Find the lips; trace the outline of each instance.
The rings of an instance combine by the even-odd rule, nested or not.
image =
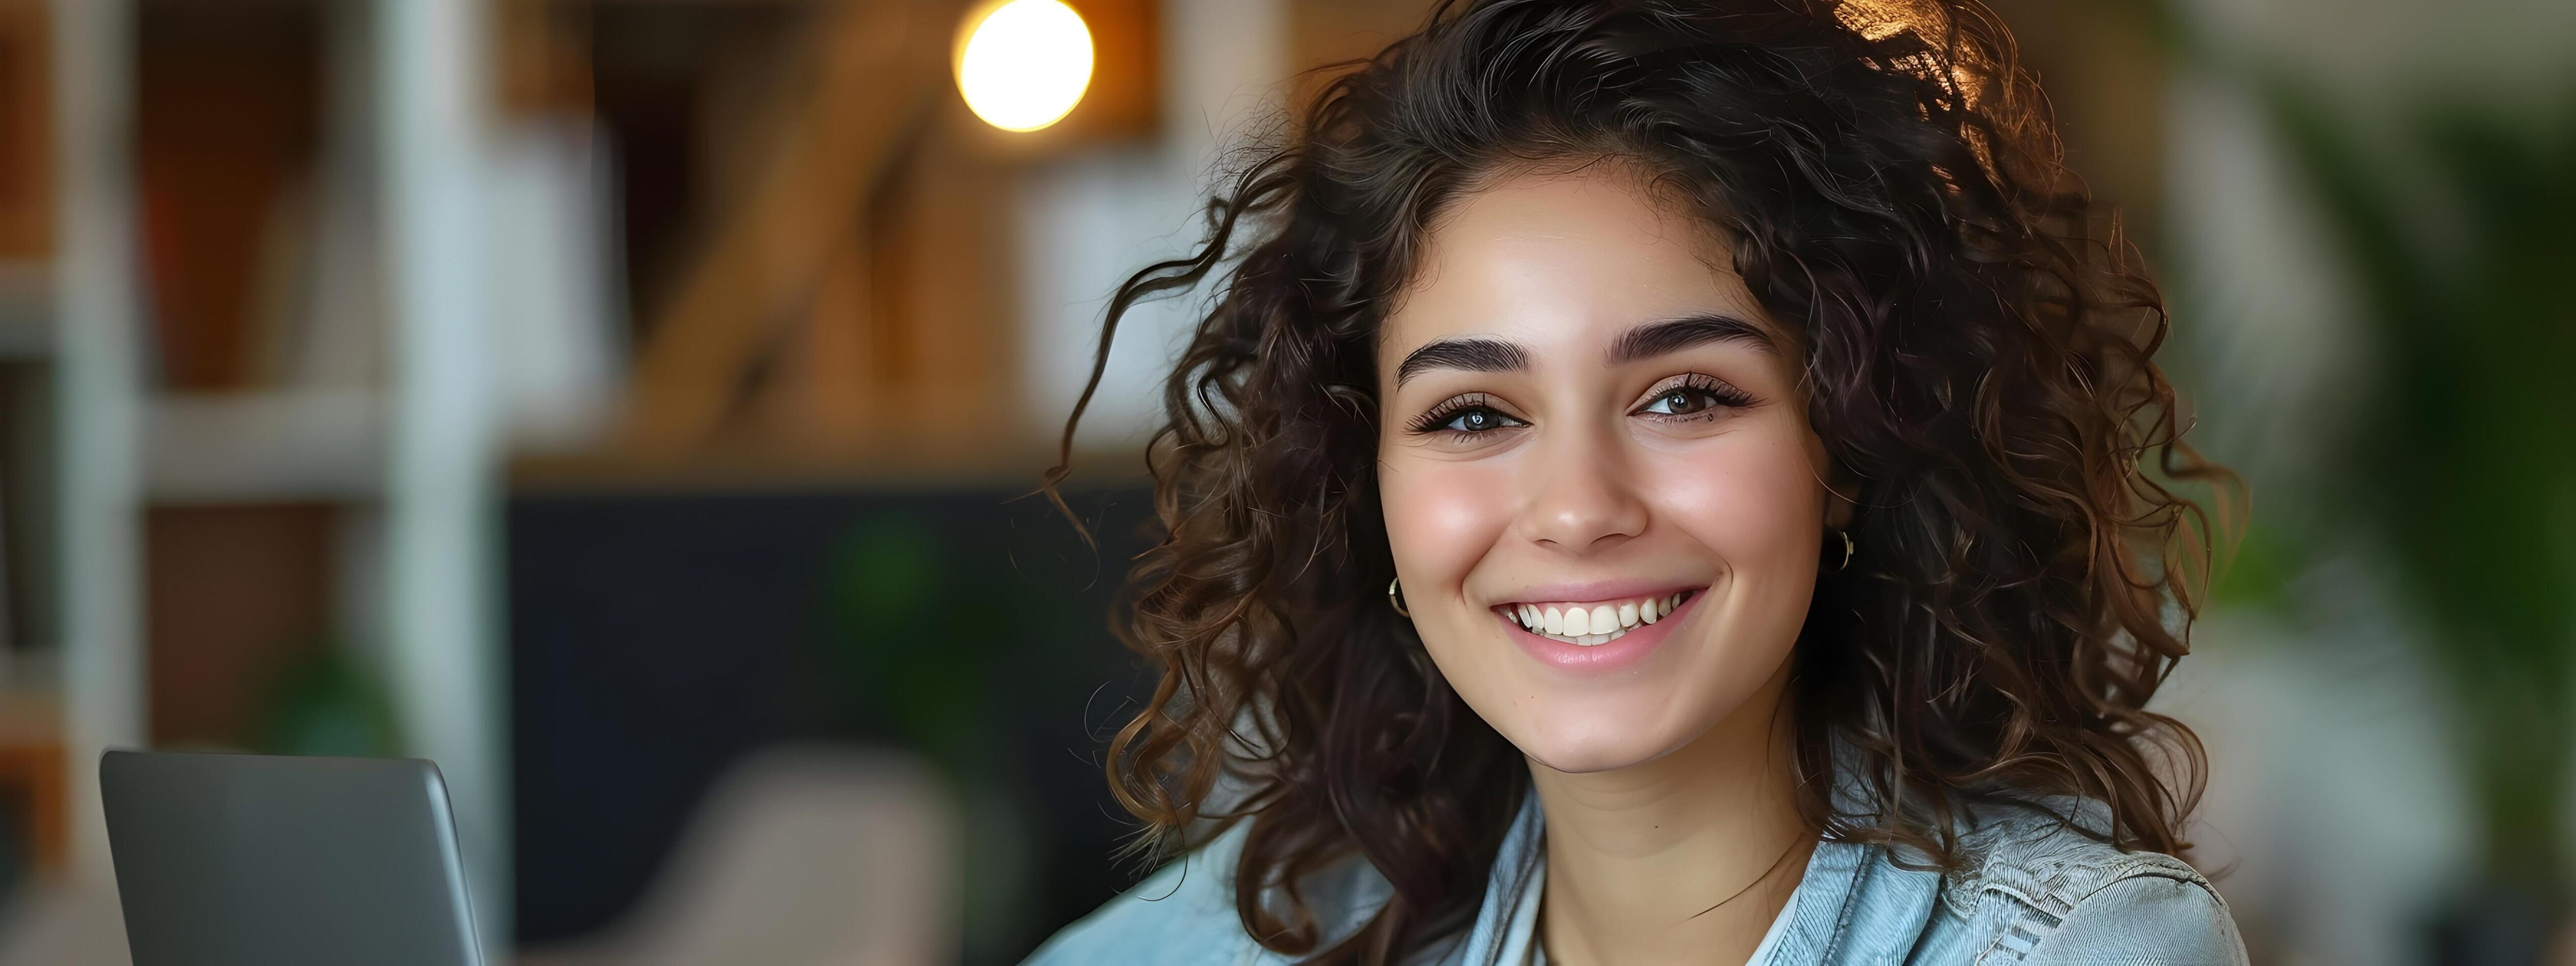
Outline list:
[[[1496,613],[1535,635],[1565,643],[1589,647],[1617,640],[1639,627],[1654,624],[1686,602],[1696,591],[1680,591],[1627,598],[1589,601],[1522,602],[1495,607]]]

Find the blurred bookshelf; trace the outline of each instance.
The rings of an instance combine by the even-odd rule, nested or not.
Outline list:
[[[405,328],[427,322],[408,292],[431,260],[404,230],[418,180],[453,176],[437,159],[378,164],[454,120],[433,108],[474,102],[477,38],[450,21],[454,5],[356,4],[301,0],[212,5],[174,0],[5,0],[0,10],[0,218],[0,631],[0,823],[40,873],[96,883],[107,864],[94,798],[95,755],[111,746],[277,749],[276,700],[319,653],[344,652],[392,685],[431,642],[405,636],[388,611],[436,605],[400,584],[426,568],[472,571],[472,561],[436,563],[420,544],[453,558],[474,553],[472,541],[421,540],[423,487],[397,474],[472,478],[490,471],[478,447],[399,459],[426,421],[397,411],[419,382],[442,377],[396,345]],[[492,736],[475,737],[471,716],[464,734],[414,734],[397,750],[440,757],[477,836],[493,833]],[[402,705],[473,706],[469,693],[396,695]],[[379,56],[395,36],[430,49]]]
[[[417,754],[438,758],[456,796],[480,918],[497,942],[512,935],[515,814],[580,818],[582,787],[530,782],[548,801],[513,802],[514,719],[557,720],[514,703],[511,666],[589,637],[512,640],[533,615],[630,606],[625,590],[509,573],[514,541],[570,531],[604,547],[658,552],[663,580],[695,573],[701,539],[822,567],[890,532],[943,555],[960,588],[1022,578],[1034,552],[1066,570],[1040,590],[1064,610],[1045,624],[995,626],[990,653],[1111,679],[1128,660],[1092,615],[1113,586],[1043,502],[1022,500],[1052,458],[1053,429],[1027,417],[1017,189],[1024,174],[1070,157],[1153,158],[1169,125],[1159,2],[1075,0],[1099,51],[1090,93],[1063,123],[1031,135],[997,132],[967,111],[949,80],[950,33],[970,4],[791,0],[243,0],[0,0],[0,850],[44,877],[97,885],[108,873],[94,762],[110,746]],[[987,890],[1018,919],[981,918],[968,962],[1011,961],[1058,919],[1124,884],[1101,860],[1119,833],[1081,760],[1089,691],[1059,696],[980,669],[968,678],[1015,717],[981,754],[1028,757],[1049,779],[1019,791],[1066,800],[1001,832],[1044,840],[1037,891]],[[801,699],[815,733],[869,741],[921,736],[855,691]],[[1113,548],[1137,530],[1134,452],[1080,454]],[[769,586],[705,582],[770,610],[841,604],[839,575],[780,571]],[[635,762],[636,781],[666,782],[674,823],[715,756]],[[663,674],[723,654],[666,626]],[[538,882],[585,875],[593,860],[555,849]],[[559,896],[546,928],[574,930],[614,907],[565,914]],[[576,546],[541,545],[527,559],[607,560]],[[726,643],[810,658],[811,640]],[[573,675],[545,687],[612,688],[626,678]],[[757,722],[770,696],[751,688],[732,713]],[[759,542],[727,530],[733,517],[764,521]],[[856,690],[880,664],[840,666]],[[667,841],[614,842],[648,860]],[[638,885],[590,879],[601,897]]]
[[[53,24],[45,5],[21,0],[0,4],[0,831],[14,866],[59,871],[69,867],[72,770],[66,766],[63,673],[54,593],[57,568],[49,546],[56,522],[51,501],[51,389],[58,295],[54,257],[55,170]]]
[[[372,502],[382,497],[385,471],[386,395],[367,389],[310,389],[231,393],[168,394],[152,401],[146,421],[144,478],[148,500],[157,505],[277,504],[303,501]]]
[[[95,755],[119,745],[296,751],[279,720],[309,708],[309,682],[341,679],[393,709],[373,751],[433,755],[447,768],[467,837],[486,923],[508,934],[505,676],[495,573],[512,501],[652,490],[734,494],[824,489],[967,493],[997,503],[1033,486],[1053,439],[1022,412],[1011,188],[1020,172],[1073,152],[1128,151],[1159,136],[1163,119],[1158,5],[1148,0],[1077,0],[1101,53],[1092,91],[1064,124],[1033,135],[1005,135],[972,118],[948,83],[948,32],[967,7],[800,0],[507,0],[462,4],[312,0],[0,0],[0,635],[0,828],[42,869],[95,880],[106,868],[94,796]]]
[[[9,259],[0,261],[0,359],[44,359],[54,350],[52,320],[53,306],[51,264],[37,260]]]

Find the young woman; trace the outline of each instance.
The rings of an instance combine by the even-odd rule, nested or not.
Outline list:
[[[2144,706],[2184,651],[2202,528],[2171,480],[2223,477],[2177,441],[2173,392],[2151,358],[2167,327],[2159,296],[2060,157],[2039,93],[2014,64],[2009,36],[1981,8],[1918,0],[1477,0],[1443,5],[1423,30],[1341,77],[1212,204],[1212,234],[1197,255],[1140,272],[1113,299],[1109,327],[1136,299],[1224,280],[1165,390],[1168,421],[1151,453],[1165,538],[1135,572],[1125,631],[1164,671],[1155,695],[1112,742],[1111,782],[1173,862],[1040,950],[1036,963],[2231,963],[2245,955],[2221,899],[2177,853],[2202,770],[2192,735]]]

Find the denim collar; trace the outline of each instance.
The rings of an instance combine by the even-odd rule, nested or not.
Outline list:
[[[1931,919],[1942,876],[1936,871],[1903,868],[1879,846],[1827,841],[1816,846],[1790,902],[1791,918],[1768,962],[1777,966],[1808,966],[1813,963],[1902,963]],[[1532,961],[1545,872],[1544,817],[1535,791],[1529,791],[1490,871],[1482,908],[1466,940],[1446,962],[1462,966],[1519,966]]]

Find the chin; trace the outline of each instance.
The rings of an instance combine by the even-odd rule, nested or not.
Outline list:
[[[1658,759],[1691,742],[1702,729],[1679,729],[1667,723],[1636,721],[1637,714],[1598,709],[1604,713],[1586,714],[1570,709],[1553,715],[1542,712],[1532,715],[1540,720],[1522,722],[1523,727],[1500,729],[1526,757],[1555,771],[1580,774],[1618,770]]]

